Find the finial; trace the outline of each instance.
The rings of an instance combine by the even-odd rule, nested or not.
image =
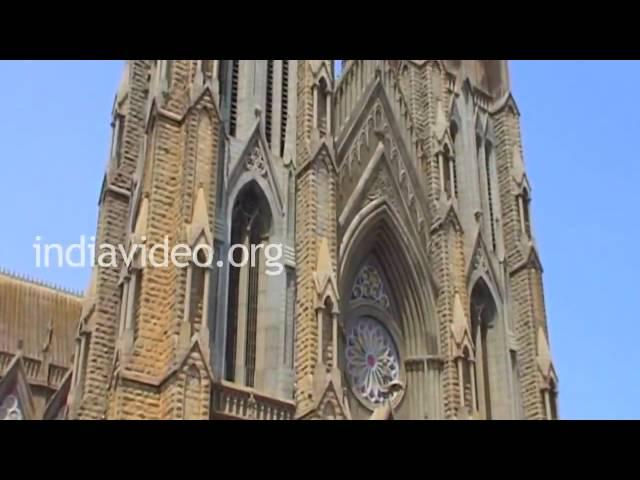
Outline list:
[[[47,330],[46,337],[42,350],[43,352],[47,352],[48,351],[52,341],[53,331],[53,322],[51,318],[50,318],[47,326]]]

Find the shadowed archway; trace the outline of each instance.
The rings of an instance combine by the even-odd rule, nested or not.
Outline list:
[[[369,203],[358,215],[344,233],[340,251],[340,270],[341,312],[347,336],[358,322],[364,321],[380,325],[388,332],[389,340],[383,339],[385,345],[393,345],[401,371],[397,378],[407,383],[406,396],[410,400],[399,407],[406,412],[416,409],[420,412],[413,417],[423,415],[426,401],[423,397],[423,392],[426,388],[423,372],[412,381],[405,369],[407,359],[424,358],[438,353],[438,333],[431,279],[427,270],[424,255],[397,217],[394,210],[383,199]],[[363,278],[375,280],[367,286],[369,294],[361,294]],[[376,406],[360,401],[370,410]],[[344,350],[339,354],[344,363]],[[339,343],[344,347],[346,338]],[[376,363],[371,359],[371,366]]]

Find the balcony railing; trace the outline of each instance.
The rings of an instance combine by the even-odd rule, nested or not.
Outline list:
[[[266,420],[292,420],[295,412],[295,402],[271,397],[250,388],[228,382],[223,381],[213,386],[212,399],[212,410],[214,418],[223,419]]]

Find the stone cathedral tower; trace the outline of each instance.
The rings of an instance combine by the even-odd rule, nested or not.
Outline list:
[[[331,60],[128,60],[113,108],[113,146],[101,193],[96,244],[162,244],[214,247],[216,261],[207,267],[191,258],[184,266],[150,267],[137,255],[128,267],[96,267],[81,307],[73,365],[62,386],[68,400],[56,403],[63,411],[49,415],[77,419],[557,419],[557,380],[550,354],[540,265],[530,213],[531,189],[524,167],[517,105],[511,95],[506,61],[408,60],[346,60],[337,79]],[[236,267],[237,245],[259,246],[256,263]],[[282,245],[281,273],[267,274],[268,245]]]

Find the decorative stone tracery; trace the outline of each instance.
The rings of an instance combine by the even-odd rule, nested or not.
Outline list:
[[[362,317],[353,323],[347,334],[346,357],[346,369],[354,394],[362,400],[375,406],[382,404],[386,399],[387,385],[394,381],[398,381],[400,377],[399,355],[395,344],[386,328],[378,321],[369,317]]]
[[[0,405],[0,420],[23,420],[24,418],[19,402],[18,398],[14,395],[8,395]]]
[[[261,149],[256,147],[251,154],[246,157],[245,164],[246,169],[250,171],[255,171],[262,176],[265,177],[267,176],[267,172],[266,161],[263,153]]]
[[[354,282],[351,295],[351,300],[369,300],[377,304],[386,310],[390,310],[390,301],[385,289],[380,273],[374,266],[367,264],[360,271]]]

